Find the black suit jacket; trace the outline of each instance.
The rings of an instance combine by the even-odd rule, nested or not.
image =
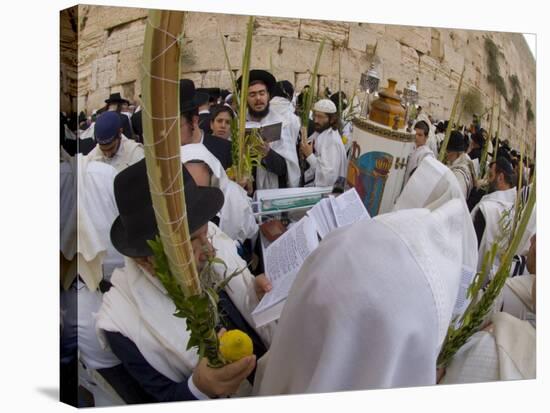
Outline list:
[[[131,118],[131,123],[132,129],[134,133],[135,139],[138,142],[143,143],[143,137],[142,139],[143,134],[142,121],[142,112],[141,110],[139,111],[134,113]]]
[[[208,134],[204,134],[203,143],[206,148],[219,160],[222,165],[224,169],[226,169],[232,166],[232,155],[231,151],[232,147],[231,141]]]

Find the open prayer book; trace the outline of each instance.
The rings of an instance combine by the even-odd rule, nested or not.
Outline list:
[[[356,222],[362,218],[369,217],[368,213],[355,188],[351,188],[336,198],[331,196],[323,199],[307,212],[307,215],[313,218],[319,237],[322,239],[329,233],[335,229]]]
[[[265,273],[271,282],[273,287],[271,291],[266,293],[252,314],[256,327],[260,327],[279,318],[285,302],[296,276],[305,260],[319,246],[319,238],[323,238],[333,230],[356,222],[364,218],[370,218],[366,209],[354,188],[336,197],[324,198],[318,203],[299,221],[293,225],[283,234],[265,249],[264,256]]]
[[[253,129],[257,129],[259,134],[265,142],[272,142],[280,140],[281,136],[282,128],[282,122],[272,124],[268,125],[265,125],[259,128],[246,128],[245,131],[246,134],[250,134]]]

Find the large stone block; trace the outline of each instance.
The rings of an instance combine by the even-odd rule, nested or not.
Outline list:
[[[443,47],[444,53],[443,62],[443,66],[448,66],[450,70],[460,73],[462,72],[464,65],[464,58],[462,54],[456,52],[454,48],[449,45],[445,44]]]
[[[370,23],[362,23],[363,26],[368,30],[373,31],[381,35],[385,35],[386,29],[386,25],[384,24]]]
[[[298,38],[299,34],[300,23],[299,19],[268,17],[256,17],[255,22],[254,35],[269,36],[275,36],[291,38]]]
[[[184,51],[182,57],[182,70],[189,71],[198,71],[221,70],[226,67],[222,43],[219,38],[195,38],[193,39],[188,39],[184,42],[183,47]],[[237,59],[229,59],[232,63]]]
[[[116,83],[126,83],[132,81],[141,81],[142,65],[142,59],[143,47],[135,47],[133,48],[125,49],[118,54],[118,60],[116,78]]]
[[[92,63],[91,74],[91,90],[94,91],[97,89],[102,89],[109,88],[111,84],[115,82],[116,76],[116,72],[118,57],[115,53],[98,59]]]
[[[401,62],[401,47],[398,41],[390,38],[385,37],[378,40],[375,51],[375,56],[381,63],[385,64],[385,62]]]
[[[78,49],[78,60],[79,64],[91,64],[93,60],[94,60],[101,56],[101,51],[103,50],[107,36],[107,31],[106,31],[99,28],[91,30],[87,30],[79,36]]]
[[[312,71],[314,66],[320,43],[311,41],[296,39],[289,39],[283,38],[281,42],[281,54],[278,54],[277,62],[277,66],[282,70],[298,72],[303,72]],[[330,44],[325,43],[318,70],[318,74],[329,74],[333,69],[333,51]]]
[[[443,49],[441,39],[441,33],[438,29],[432,28],[431,31],[431,47],[427,54],[434,58],[440,59],[443,55]]]
[[[386,27],[386,35],[390,36],[397,40],[401,43],[406,45],[412,47],[422,53],[427,53],[431,48],[431,28],[388,25]]]
[[[111,31],[107,38],[105,45],[105,54],[115,53],[131,47],[143,46],[145,30],[145,20],[139,20],[119,26]]]
[[[279,81],[283,80],[287,80],[292,83],[293,86],[295,86],[295,73],[294,71],[286,70],[281,70],[275,66],[274,69],[273,74],[276,78]]]
[[[184,72],[181,74],[181,78],[190,79],[192,80],[197,88],[202,86],[204,75],[200,72]]]
[[[468,36],[467,31],[461,30],[452,29],[449,34],[451,41],[450,45],[456,50],[461,50],[468,45]]]
[[[385,37],[380,39],[377,43],[375,51],[374,60],[375,65],[381,77],[381,86],[386,83],[387,79],[392,78],[399,78],[401,71],[401,46],[397,40]]]
[[[249,16],[231,15],[210,13],[188,12],[185,19],[184,28],[185,38],[214,38],[219,39],[220,35],[245,35]]]
[[[105,100],[109,97],[110,91],[110,87],[100,88],[88,94],[86,105],[87,109],[90,113],[95,110],[99,109],[105,106]]]
[[[145,20],[139,20],[131,25],[128,29],[128,33],[126,47],[129,48],[135,47],[139,47],[143,48],[145,33],[146,27]]]
[[[360,23],[350,23],[348,43],[348,48],[354,49],[363,52],[370,50],[374,50],[377,40],[383,35],[373,30],[368,28],[366,24]]]
[[[348,49],[334,50],[333,58],[332,71],[330,75],[335,78],[337,83],[338,75],[338,61],[340,55],[341,69],[341,78],[349,80],[358,87],[362,73],[367,71],[370,67],[370,63],[365,54],[355,50]]]
[[[259,69],[270,70],[270,67],[280,64],[281,55],[278,53],[281,40],[279,37],[269,36],[254,36],[251,57],[250,67],[253,69]]]
[[[304,87],[305,86],[309,84],[310,80],[310,73],[304,72],[306,73],[296,73],[295,78],[295,91],[299,93],[300,93]]]
[[[326,41],[329,45],[331,42],[336,46],[345,46],[347,42],[349,30],[349,23],[345,22],[310,20],[302,19],[300,26],[300,39],[319,41],[326,37]]]
[[[137,8],[128,8],[101,6],[91,6],[89,14],[90,17],[95,16],[94,20],[100,24],[103,29],[111,29],[139,19],[143,19],[147,17],[149,13],[149,9]]]

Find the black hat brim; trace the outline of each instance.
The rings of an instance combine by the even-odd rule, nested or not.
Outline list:
[[[105,100],[106,105],[107,104],[120,103],[125,103],[129,105],[131,103],[128,100],[124,99],[116,99],[114,100],[109,99]]]
[[[209,102],[209,95],[205,93],[201,92],[196,92],[192,99],[183,101],[180,101],[180,114],[192,111],[205,104]]]
[[[193,187],[193,196],[186,194],[186,205],[189,233],[191,234],[207,223],[211,219],[216,215],[223,205],[224,199],[223,193],[218,188],[210,187]],[[153,240],[158,234],[158,229],[152,229],[149,234],[139,237],[129,237],[125,227],[120,216],[115,219],[111,227],[110,235],[111,241],[116,250],[125,256],[132,257],[144,257],[154,255],[147,242],[149,240]],[[155,220],[154,213],[151,207],[151,216],[143,218],[145,220],[150,219]]]
[[[264,70],[259,70],[255,69],[250,71],[249,80],[249,84],[255,81],[260,81],[265,84],[267,89],[271,96],[273,96],[275,90],[276,84],[276,80],[274,76],[270,73]],[[242,75],[238,79],[236,83],[239,90],[241,89],[242,79]]]

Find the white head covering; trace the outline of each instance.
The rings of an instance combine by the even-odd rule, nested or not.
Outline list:
[[[243,188],[229,179],[223,167],[219,161],[204,145],[200,144],[188,144],[181,147],[181,159],[183,164],[192,160],[200,160],[207,164],[211,170],[215,179],[212,185],[219,188],[224,194],[224,204],[221,209],[219,214],[220,218],[220,229],[232,239],[242,242],[249,238],[253,238],[258,233],[258,226],[254,218],[252,210],[246,193]]]
[[[427,208],[433,210],[447,201],[451,199],[459,198],[461,194],[461,190],[455,177],[451,170],[442,163],[431,157],[426,157],[420,164],[404,187],[402,192],[396,201],[394,208],[396,210],[415,208]]]
[[[333,114],[337,112],[337,109],[335,104],[329,99],[321,99],[314,104],[313,110],[317,112],[321,112],[329,114]]]
[[[266,362],[257,373],[255,390],[260,395],[335,391],[435,384],[436,361],[441,343],[445,337],[458,291],[463,251],[461,239],[465,223],[459,200],[452,200],[431,213],[428,209],[412,209],[385,214],[335,231],[325,238],[316,251],[309,256],[298,274],[286,303]]]
[[[432,211],[450,200],[455,199],[459,200],[462,206],[461,213],[466,217],[470,217],[469,211],[463,196],[462,191],[454,174],[449,168],[434,158],[426,157],[421,163],[409,180],[398,198],[394,207],[394,211],[405,209],[418,208],[426,208]],[[465,219],[462,239],[463,243],[464,258],[463,266],[472,271],[476,269],[478,259],[477,238],[471,219]]]
[[[114,248],[110,240],[110,229],[113,222],[118,215],[118,211],[114,196],[114,179],[117,173],[115,168],[102,162],[92,161],[87,157],[80,154],[78,158],[78,263],[79,274],[89,289],[93,291],[97,288],[103,276],[102,265],[106,259],[113,265],[123,265],[123,258]]]

